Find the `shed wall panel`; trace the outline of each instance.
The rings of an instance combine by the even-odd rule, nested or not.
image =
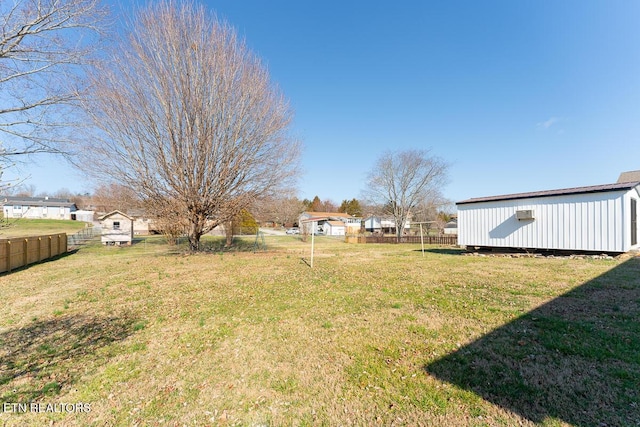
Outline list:
[[[632,190],[532,198],[483,202],[458,205],[459,244],[468,246],[513,247],[519,248],[624,252],[629,249],[630,234],[628,237],[629,219],[624,217],[626,202]],[[534,220],[516,220],[516,210],[534,210]]]

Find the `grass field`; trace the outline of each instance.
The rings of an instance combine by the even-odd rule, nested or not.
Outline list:
[[[307,265],[310,245],[290,236],[267,238],[268,251],[252,253],[253,240],[237,241],[236,250],[189,255],[163,245],[161,238],[151,238],[126,248],[87,246],[72,254],[0,277],[0,404],[0,425],[156,426],[249,425],[259,426],[374,425],[510,426],[519,425],[631,426],[640,424],[640,258],[627,257],[615,260],[475,257],[463,256],[455,249],[430,247],[424,257],[415,245],[350,245],[327,238],[317,238],[314,270]],[[22,411],[18,404],[32,401],[48,404],[84,404],[71,413]],[[210,240],[208,246],[219,249],[218,241]]]
[[[63,233],[72,234],[86,227],[84,222],[69,220],[33,219],[9,219],[8,221],[2,220],[0,223],[0,239],[5,238],[35,236],[53,233]]]

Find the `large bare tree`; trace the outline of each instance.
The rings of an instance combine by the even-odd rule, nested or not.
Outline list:
[[[369,174],[365,193],[365,197],[371,202],[384,207],[383,213],[393,217],[396,230],[396,238],[400,241],[405,225],[410,216],[419,206],[428,205],[438,200],[442,199],[441,190],[447,181],[448,171],[448,164],[440,158],[431,155],[425,150],[404,150],[406,151],[385,152],[378,160]]]
[[[88,63],[104,22],[106,11],[100,4],[100,0],[0,0],[0,162],[4,167],[19,155],[47,152],[59,153],[68,151],[69,132],[82,90],[81,67]]]
[[[85,105],[99,132],[92,140],[88,152],[93,155],[90,167],[104,177],[121,182],[135,190],[145,199],[171,200],[187,221],[190,248],[197,251],[201,235],[233,217],[256,200],[273,195],[281,188],[289,185],[296,172],[298,157],[298,142],[289,135],[292,113],[285,98],[271,81],[265,67],[238,36],[233,28],[191,2],[172,2],[167,0],[152,4],[136,12],[127,37],[119,42],[110,57],[93,77],[93,100]]]

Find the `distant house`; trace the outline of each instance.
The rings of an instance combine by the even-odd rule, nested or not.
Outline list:
[[[2,201],[4,218],[18,218],[41,219],[64,219],[68,220],[75,219],[72,214],[78,209],[74,203],[67,199],[43,197],[2,196]]]
[[[323,224],[323,234],[330,236],[346,236],[346,227],[344,222],[340,221],[325,221]]]
[[[89,223],[93,223],[94,221],[95,211],[89,210],[77,210],[71,213],[71,219],[74,220],[81,221]]]
[[[154,232],[153,226],[153,222],[150,218],[141,216],[135,216],[133,226],[135,236],[136,235],[148,235]]]
[[[370,216],[364,220],[364,227],[367,232],[387,234],[396,234],[396,228],[395,221],[393,217]],[[410,230],[410,222],[408,218],[404,225],[404,231],[407,232]]]
[[[117,210],[104,215],[99,218],[101,225],[101,240],[103,245],[131,245],[133,240],[134,231],[133,224],[133,218]]]
[[[458,202],[458,244],[469,247],[486,247],[609,252],[624,252],[640,249],[638,228],[640,191],[640,172],[628,172],[621,175],[619,182],[612,184],[474,198]],[[634,181],[627,181],[631,178],[639,178]]]
[[[329,235],[327,230],[331,230],[332,233],[343,233],[341,234],[329,234],[333,235],[357,234],[361,227],[361,218],[355,217],[345,213],[333,212],[318,212],[308,211],[302,213],[298,219],[298,223],[303,234],[309,234],[312,232],[311,227],[311,222],[316,222],[317,226],[321,233]],[[342,229],[339,225],[338,222],[342,224]]]
[[[443,232],[445,234],[454,235],[458,234],[458,228],[457,219],[452,219],[452,220],[446,223],[444,227]]]
[[[132,209],[127,211],[129,216],[133,218],[133,225],[134,235],[147,235],[156,233],[155,226],[155,222],[149,214],[143,210],[139,209]]]

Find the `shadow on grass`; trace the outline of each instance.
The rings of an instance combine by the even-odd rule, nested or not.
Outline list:
[[[243,238],[234,237],[230,246],[226,246],[226,238],[222,237],[216,237],[204,239],[201,240],[201,252],[254,252],[254,250],[263,250],[262,241],[258,241],[258,248],[256,245],[256,240],[254,236],[241,237]]]
[[[132,334],[135,329],[134,319],[128,316],[107,318],[76,315],[41,321],[35,321],[23,328],[13,329],[0,333],[0,401],[9,402],[26,402],[58,394],[62,388],[72,385],[85,369],[84,363],[86,356],[92,355],[99,349],[123,340]]]
[[[461,255],[465,253],[466,251],[462,249],[452,248],[425,248],[424,252],[429,253],[447,255]],[[422,249],[417,249],[413,251],[416,252],[422,252]]]
[[[25,270],[30,268],[41,264],[45,264],[50,262],[54,262],[67,257],[73,255],[77,253],[79,249],[78,248],[74,248],[55,256],[31,263],[18,267],[14,268],[10,271],[11,272],[7,271],[0,273],[0,277],[4,276],[9,275],[16,272]]]
[[[559,419],[576,426],[623,426],[640,425],[640,258],[632,258],[606,273],[493,331],[474,342],[426,366],[426,371],[440,379],[472,391],[493,403],[537,423],[549,417]]]

